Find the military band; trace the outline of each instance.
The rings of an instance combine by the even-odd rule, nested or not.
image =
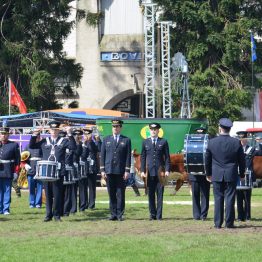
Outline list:
[[[46,214],[44,222],[53,220],[61,222],[61,217],[76,213],[79,206],[79,211],[91,210],[95,209],[97,175],[100,171],[103,178],[106,179],[109,198],[110,220],[124,221],[125,207],[125,190],[127,185],[131,185],[136,195],[140,195],[134,179],[134,163],[131,171],[131,140],[121,134],[123,124],[123,120],[113,119],[112,124],[112,135],[105,137],[102,142],[92,134],[93,128],[72,128],[68,126],[60,131],[60,122],[52,120],[49,124],[50,137],[41,138],[39,129],[34,130],[28,146],[22,157],[22,161],[26,162],[29,193],[29,208],[42,208],[42,188],[44,184],[46,199]],[[244,181],[246,167],[251,175],[251,185],[254,181],[254,174],[252,168],[252,160],[254,155],[261,155],[261,147],[258,151],[247,145],[247,131],[241,131],[237,133],[238,139],[230,137],[229,133],[232,123],[228,118],[222,118],[219,122],[219,136],[209,140],[206,152],[206,175],[189,174],[189,180],[192,185],[192,196],[193,218],[197,220],[206,220],[208,214],[210,182],[213,186],[214,200],[214,228],[221,228],[224,221],[224,204],[225,206],[225,228],[234,228],[235,212],[235,196],[237,201],[238,221],[246,221],[251,219],[251,203],[252,185],[246,189],[239,187],[236,181]],[[147,177],[149,216],[150,220],[162,220],[164,187],[160,177],[168,177],[170,172],[170,161],[169,146],[167,140],[159,136],[161,125],[157,123],[150,123],[148,126],[151,136],[143,141],[141,155],[141,176]],[[3,127],[0,131],[0,214],[10,215],[11,191],[12,181],[17,175],[21,158],[18,144],[9,140],[9,128]],[[37,178],[38,164],[42,161],[56,162],[59,175],[57,179],[51,181]],[[201,127],[195,130],[199,135],[206,133],[206,129]],[[77,195],[79,195],[79,205],[77,205]]]

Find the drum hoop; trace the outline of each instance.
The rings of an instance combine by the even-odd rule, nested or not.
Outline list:
[[[43,165],[47,165],[58,166],[58,162],[54,161],[45,160],[41,160],[37,162],[37,164],[38,166]]]

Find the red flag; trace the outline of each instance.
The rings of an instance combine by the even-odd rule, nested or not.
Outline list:
[[[10,90],[11,94],[10,95],[10,104],[13,106],[17,106],[19,108],[19,112],[22,114],[27,113],[27,109],[25,104],[18,92],[15,86],[11,80],[10,81],[10,86],[11,84]]]

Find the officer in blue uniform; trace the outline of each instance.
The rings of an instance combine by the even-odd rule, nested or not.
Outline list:
[[[142,145],[141,160],[141,176],[146,178],[146,171],[147,173],[147,178],[148,194],[149,204],[150,220],[162,220],[163,199],[164,187],[160,182],[158,175],[160,170],[165,172],[165,176],[168,176],[170,171],[170,163],[169,146],[167,140],[162,138],[158,137],[159,131],[161,127],[159,123],[149,123],[150,137],[144,140]],[[155,196],[157,196],[157,201],[155,200]]]
[[[206,152],[206,165],[207,179],[213,183],[214,205],[214,228],[221,228],[224,220],[224,200],[225,202],[225,228],[234,228],[235,211],[234,207],[237,182],[238,178],[238,169],[242,181],[245,175],[245,156],[240,142],[238,139],[230,137],[229,133],[231,128],[233,125],[230,119],[226,118],[221,118],[219,121],[219,136],[210,140]]]
[[[252,184],[255,180],[255,177],[253,172],[252,163],[253,157],[255,153],[255,148],[248,145],[247,135],[248,131],[238,131],[237,134],[243,148],[245,155],[246,170],[248,171],[246,175],[246,179],[250,180],[249,189],[238,189],[237,187],[237,205],[238,217],[238,221],[243,221],[250,220],[251,218],[251,202],[252,188]],[[250,173],[251,177],[248,177]]]
[[[20,162],[20,158],[19,145],[16,143],[9,140],[9,127],[1,127],[0,130],[0,214],[8,215],[10,214],[11,192],[12,185],[12,181],[14,177],[18,177],[19,166]]]
[[[76,150],[76,143],[74,138],[71,133],[71,128],[69,127],[66,128],[68,139],[65,139],[59,136],[60,129],[59,131],[60,122],[56,121],[51,121],[49,124],[50,128],[49,130],[50,134],[50,138],[45,138],[38,142],[36,141],[37,135],[40,130],[35,130],[30,140],[29,147],[33,149],[38,148],[42,150],[43,160],[55,160],[50,158],[51,154],[53,159],[53,153],[57,162],[60,163],[60,177],[58,181],[52,182],[44,182],[44,186],[46,197],[46,216],[44,222],[51,221],[54,216],[55,221],[61,221],[60,217],[62,214],[62,195],[63,177],[65,174],[65,159],[66,149],[72,150]]]
[[[131,140],[127,137],[120,134],[122,128],[123,120],[112,120],[112,131],[113,135],[108,136],[104,138],[102,143],[101,150],[101,156],[100,169],[102,177],[107,180],[107,186],[110,202],[110,206],[111,216],[108,220],[115,220],[122,221],[125,207],[125,181],[128,177],[130,172],[131,158]]]
[[[30,152],[29,163],[30,169],[28,169],[27,174],[28,183],[29,189],[29,204],[30,208],[41,208],[42,204],[42,190],[43,186],[42,181],[33,178],[36,174],[36,170],[37,162],[42,159],[42,152],[41,148],[32,149],[28,145],[25,149],[25,150]],[[40,142],[41,138],[39,133],[36,138],[36,142]]]
[[[84,174],[81,174],[81,177],[78,183],[79,187],[79,209],[81,212],[86,210],[88,207],[88,190],[87,192],[88,183],[87,179],[89,170],[89,163],[87,157],[88,159],[89,153],[89,149],[86,145],[85,142],[82,142],[82,147],[81,162],[85,164],[85,169]],[[84,128],[83,131],[84,138],[92,133],[92,130],[87,128]]]
[[[77,154],[78,158],[78,160],[82,152],[82,145],[80,144],[76,141],[76,146],[76,150],[71,150],[67,148],[65,157],[66,173],[64,177],[63,194],[63,216],[69,216],[70,213],[73,214],[77,212],[77,186],[76,182],[73,181],[76,174],[78,171],[75,167],[74,163],[77,161],[75,159]],[[83,131],[79,130],[74,130],[72,134],[76,140],[76,136],[80,135],[81,137]],[[59,134],[60,137],[66,137],[67,140],[69,138],[65,135],[67,135],[65,131],[61,131]],[[74,176],[74,177],[70,177],[70,171]],[[71,180],[69,184],[66,183],[69,181],[70,178]]]
[[[96,183],[97,175],[99,171],[98,168],[99,168],[98,159],[99,148],[101,148],[101,142],[97,141],[95,142],[92,138],[92,130],[90,129],[84,129],[84,135],[83,152],[82,159],[83,159],[88,162],[87,165],[88,168],[87,173],[87,198],[86,209],[91,209],[91,210],[95,208],[96,192]]]
[[[197,175],[190,173],[189,174],[189,181],[191,182],[192,194],[193,217],[196,220],[206,220],[207,214],[208,216],[209,204],[210,187],[210,183],[206,178],[206,174],[201,175]],[[200,127],[195,129],[196,134],[201,135],[202,135],[206,134],[207,128],[203,126]]]

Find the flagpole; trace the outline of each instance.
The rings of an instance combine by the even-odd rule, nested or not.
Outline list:
[[[254,88],[254,65],[252,57],[251,58],[251,80],[252,78],[251,82],[253,95],[253,107],[252,109],[253,113],[252,111],[253,115],[252,117],[253,119],[253,127],[254,129],[255,114],[255,98],[256,94]]]
[[[11,80],[9,76],[8,80],[9,90],[8,89],[9,97],[9,117],[11,114]]]

